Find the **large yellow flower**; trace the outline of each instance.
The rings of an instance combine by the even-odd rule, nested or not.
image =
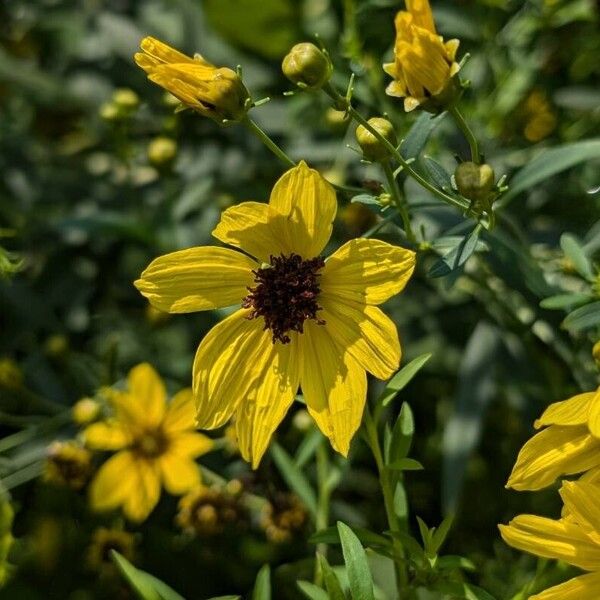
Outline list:
[[[352,438],[361,421],[367,386],[365,369],[380,379],[388,378],[399,366],[400,347],[396,326],[377,306],[403,289],[414,269],[415,253],[377,240],[355,239],[345,244],[326,260],[320,256],[330,237],[337,206],[335,192],[325,179],[303,162],[286,172],[273,187],[269,204],[249,201],[226,210],[212,234],[220,241],[243,251],[217,247],[196,247],[159,257],[150,264],[135,284],[156,308],[177,314],[243,304],[207,334],[197,350],[193,368],[193,386],[197,407],[197,425],[207,429],[221,427],[234,415],[241,455],[256,468],[268,445],[272,434],[285,415],[300,386],[309,412],[337,451],[346,456]]]
[[[460,40],[454,39],[444,42],[442,37],[437,34],[429,0],[405,0],[408,11],[399,11],[395,17],[396,37],[394,51],[394,62],[383,65],[384,70],[395,79],[386,88],[387,95],[403,98],[405,111],[412,111],[430,98],[443,92],[452,77],[458,72],[461,67],[454,61]]]
[[[92,449],[117,451],[100,469],[90,487],[90,501],[93,509],[100,511],[122,507],[124,514],[133,521],[144,521],[159,501],[162,484],[169,493],[180,496],[200,484],[198,466],[193,459],[211,450],[213,443],[209,438],[194,431],[195,408],[191,388],[183,389],[175,395],[167,407],[166,400],[166,390],[159,376],[149,364],[144,363],[133,368],[127,376],[127,391],[112,391],[110,398],[114,411],[114,418],[88,426],[84,431],[84,439],[87,446]]]
[[[500,525],[501,534],[505,542],[514,547],[541,557],[561,560],[591,573],[573,578],[565,583],[551,588],[537,595],[531,596],[530,600],[598,600],[600,596],[600,505],[598,501],[600,494],[600,487],[592,482],[565,482],[560,492],[564,503],[564,518],[557,520],[531,515],[521,515],[512,520],[508,526]]]
[[[580,473],[600,466],[600,388],[594,392],[590,392],[577,395],[567,400],[550,405],[534,425],[536,429],[547,427],[537,434],[524,445],[519,454],[515,465],[506,486],[519,490],[537,490],[552,484],[558,477]]]
[[[147,37],[140,42],[141,52],[134,55],[135,63],[146,72],[150,80],[167,90],[188,107],[220,123],[224,121],[237,121],[243,118],[246,113],[249,94],[241,79],[235,71],[226,67],[218,68],[208,62],[199,54],[189,57],[155,38]]]

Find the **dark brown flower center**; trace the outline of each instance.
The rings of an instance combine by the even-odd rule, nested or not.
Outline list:
[[[270,264],[254,271],[256,287],[248,288],[249,293],[242,302],[243,307],[252,309],[248,319],[263,317],[265,322],[264,330],[271,329],[273,342],[279,341],[284,344],[291,342],[288,332],[293,331],[302,333],[304,321],[311,318],[319,324],[326,323],[316,315],[321,308],[317,302],[320,289],[318,280],[320,271],[324,266],[324,260],[319,257],[306,260],[293,253],[289,255],[270,256]]]
[[[155,430],[149,430],[144,432],[136,438],[133,447],[134,451],[143,458],[155,458],[165,453],[168,446],[168,441],[163,432],[159,429]]]

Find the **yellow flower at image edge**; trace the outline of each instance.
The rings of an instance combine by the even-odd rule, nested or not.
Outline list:
[[[366,371],[384,380],[398,368],[401,354],[397,330],[394,324],[377,306],[403,289],[415,268],[414,252],[373,239],[355,239],[345,244],[326,260],[319,256],[330,238],[337,207],[335,192],[327,181],[303,162],[286,172],[273,187],[269,203],[246,202],[226,210],[212,234],[222,242],[245,252],[219,247],[196,247],[162,256],[153,261],[134,284],[155,307],[173,313],[184,313],[242,304],[240,308],[212,329],[201,342],[193,364],[193,386],[197,409],[197,426],[207,429],[222,427],[233,415],[241,454],[256,469],[272,435],[290,407],[300,386],[309,412],[335,449],[346,456],[353,436],[361,421],[367,390]]]
[[[387,86],[386,93],[391,96],[405,98],[404,107],[406,111],[411,111],[444,91],[453,76],[457,74],[460,68],[455,59],[459,44],[459,40],[454,39],[444,42],[442,37],[437,34],[432,12],[428,0],[405,0],[408,11],[399,11],[395,17],[396,37],[394,51],[394,62],[383,65],[384,71],[395,79]]]
[[[529,600],[598,600],[600,596],[600,505],[597,500],[600,495],[600,486],[596,483],[580,481],[564,483],[560,492],[564,503],[564,517],[558,520],[532,515],[521,515],[512,520],[509,525],[500,525],[500,532],[505,542],[518,549],[541,557],[560,560],[591,573],[576,577],[564,583],[532,596]]]
[[[539,490],[552,484],[558,477],[600,469],[600,388],[594,392],[582,393],[567,400],[550,405],[539,419],[535,423],[536,429],[545,428],[526,443],[521,450],[506,486],[519,490]]]
[[[149,79],[169,92],[186,106],[220,123],[224,121],[239,121],[246,115],[249,94],[241,79],[235,71],[226,67],[218,68],[208,62],[198,54],[191,58],[155,38],[147,37],[142,40],[140,45],[142,52],[135,54],[134,59],[137,65],[147,73]]]
[[[162,485],[172,495],[182,495],[200,484],[199,469],[194,459],[212,449],[213,443],[209,438],[194,431],[195,410],[191,389],[187,388],[177,393],[167,406],[165,387],[159,376],[149,364],[143,363],[133,368],[128,375],[126,391],[111,390],[110,400],[114,410],[114,418],[88,426],[84,431],[84,440],[89,449],[119,451],[102,465],[90,487],[90,501],[93,509],[101,511],[122,507],[124,514],[133,521],[142,522],[150,513],[159,501]]]

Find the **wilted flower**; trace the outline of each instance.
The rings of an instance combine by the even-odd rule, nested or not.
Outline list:
[[[43,475],[44,480],[59,485],[67,486],[75,490],[80,490],[86,485],[90,477],[92,471],[91,458],[91,453],[86,449],[82,447],[75,441],[70,440],[68,441],[55,441],[49,447]]]
[[[385,91],[388,95],[403,98],[405,111],[411,111],[426,102],[431,98],[440,96],[447,88],[453,76],[457,74],[460,66],[454,61],[460,40],[453,39],[446,42],[437,34],[429,0],[406,0],[407,11],[398,12],[395,19],[396,35],[393,63],[384,64],[383,69],[394,78]]]
[[[278,495],[262,509],[260,524],[268,540],[274,543],[284,543],[290,541],[294,534],[302,530],[307,521],[307,512],[304,506],[300,500],[296,495],[289,493],[282,493]]]
[[[136,64],[146,72],[150,80],[162,87],[176,97],[185,105],[221,124],[224,121],[240,121],[246,114],[248,107],[249,93],[238,74],[234,71],[226,67],[217,68],[208,62],[198,54],[189,57],[155,38],[146,37],[141,42],[140,46],[143,52],[136,53],[134,57]]]
[[[172,495],[181,495],[200,484],[199,468],[193,459],[212,450],[213,442],[209,438],[194,431],[194,407],[191,388],[182,390],[175,395],[168,407],[166,403],[166,391],[162,380],[149,364],[144,363],[132,368],[127,379],[127,391],[111,391],[110,400],[115,412],[113,419],[92,424],[84,430],[84,437],[87,447],[99,450],[119,450],[100,469],[90,487],[90,500],[93,508],[100,511],[112,509],[121,506],[126,516],[133,521],[144,521],[159,501],[162,485]]]

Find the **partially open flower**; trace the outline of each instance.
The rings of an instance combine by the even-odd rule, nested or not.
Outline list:
[[[311,43],[301,43],[295,45],[285,57],[282,63],[282,70],[285,76],[291,81],[300,87],[316,90],[321,88],[331,77],[333,68],[329,57],[315,45]]]
[[[187,106],[221,124],[225,121],[240,121],[247,114],[249,94],[238,74],[230,68],[224,67],[218,68],[208,62],[198,54],[189,57],[155,38],[145,37],[140,45],[143,52],[135,53],[134,61],[148,74],[148,78],[169,92]]]
[[[460,40],[453,39],[446,42],[437,34],[429,0],[406,0],[407,11],[399,11],[395,17],[396,37],[394,52],[394,62],[383,65],[384,70],[395,79],[387,86],[386,93],[391,96],[403,98],[405,111],[411,111],[432,99],[444,104],[447,99],[445,92],[451,92],[451,80],[461,67],[454,61]]]

